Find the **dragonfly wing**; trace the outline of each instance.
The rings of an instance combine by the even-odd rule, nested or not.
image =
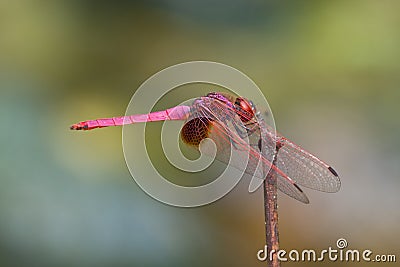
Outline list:
[[[244,172],[252,176],[260,178],[263,181],[270,165],[264,163],[265,160],[257,150],[246,142],[240,139],[233,133],[233,129],[229,129],[225,126],[214,122],[210,130],[208,137],[215,142],[218,152],[216,156],[216,159],[224,163],[232,166],[239,170]],[[211,154],[206,152],[206,154]]]
[[[245,146],[238,143],[232,145],[229,140],[232,138],[231,131],[227,131],[225,127],[215,123],[210,133],[211,133],[209,137],[216,143],[218,150],[216,159],[227,164],[230,160],[230,165],[256,178],[251,181],[249,189],[253,189],[254,192],[263,182],[270,168],[271,163],[261,155],[260,151],[250,145]],[[278,189],[287,195],[303,203],[308,204],[309,200],[303,191],[297,185],[295,181],[286,175],[287,174],[276,166],[273,168],[277,177],[277,185]],[[231,156],[233,152],[234,157]]]
[[[278,142],[278,146],[281,146],[278,152],[276,160],[276,166],[295,182],[303,186],[316,190],[324,192],[337,192],[340,188],[341,183],[337,173],[328,165],[292,142],[285,138],[281,137]]]
[[[308,204],[309,200],[305,193],[297,186],[295,184],[291,183],[289,179],[278,174],[277,183],[278,189],[282,192],[291,197],[303,203]]]

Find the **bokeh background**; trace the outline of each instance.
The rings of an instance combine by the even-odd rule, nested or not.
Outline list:
[[[155,201],[140,190],[131,177],[124,161],[121,144],[121,128],[112,128],[82,133],[69,131],[67,126],[80,120],[124,114],[129,99],[144,80],[165,67],[190,60],[209,60],[228,64],[248,74],[263,91],[273,110],[278,130],[331,164],[341,175],[342,190],[334,195],[306,190],[312,204],[304,205],[280,193],[279,200],[281,249],[323,249],[335,246],[337,238],[346,238],[351,249],[371,249],[376,254],[395,254],[400,257],[399,225],[400,149],[400,89],[400,2],[394,1],[193,1],[171,0],[133,1],[1,1],[0,6],[0,176],[0,266],[265,266],[256,259],[256,252],[264,246],[264,230],[262,192],[247,194],[247,183],[241,184],[220,201],[204,207],[192,209],[174,208]],[[345,263],[326,261],[317,265],[350,266]],[[287,263],[283,266],[305,266],[311,263]]]

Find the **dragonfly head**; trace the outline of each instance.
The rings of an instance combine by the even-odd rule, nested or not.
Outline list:
[[[253,119],[255,115],[255,111],[254,104],[250,101],[246,99],[241,97],[237,97],[235,101],[235,108],[236,112],[240,118],[242,122],[246,123]]]

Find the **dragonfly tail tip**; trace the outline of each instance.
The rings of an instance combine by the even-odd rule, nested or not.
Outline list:
[[[85,125],[81,125],[79,122],[78,124],[74,124],[70,126],[70,130],[86,130],[84,129],[88,127],[86,126],[85,128]]]

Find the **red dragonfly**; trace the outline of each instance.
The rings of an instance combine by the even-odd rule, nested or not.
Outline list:
[[[181,130],[181,138],[183,142],[198,149],[202,141],[207,138],[213,139],[217,147],[217,159],[233,166],[259,179],[259,183],[264,180],[268,171],[272,168],[278,175],[277,186],[280,191],[302,202],[308,204],[309,200],[299,185],[323,192],[337,192],[340,188],[341,183],[337,173],[332,167],[294,143],[281,135],[276,133],[265,121],[257,110],[252,101],[225,93],[217,93],[213,92],[197,99],[190,106],[180,105],[166,110],[142,114],[84,121],[71,126],[70,130],[91,130],[97,128],[147,122],[174,120],[181,120],[186,121]],[[232,150],[241,158],[247,162],[245,166],[237,162],[230,162],[230,157]],[[253,184],[252,192],[256,189]]]

